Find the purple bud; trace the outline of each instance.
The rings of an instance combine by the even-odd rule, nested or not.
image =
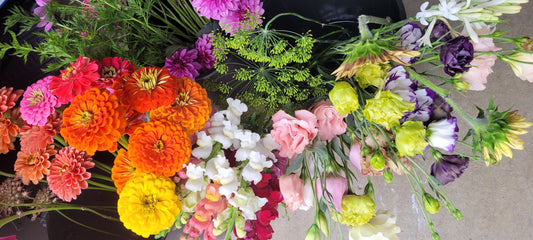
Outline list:
[[[441,20],[437,20],[431,33],[430,38],[431,42],[434,42],[438,40],[441,42],[446,42],[452,39],[452,37],[450,33],[450,30],[446,23]]]
[[[445,185],[453,181],[457,178],[460,177],[468,166],[469,162],[469,158],[463,158],[457,155],[443,155],[439,161],[434,163],[431,167],[431,175],[438,179],[443,185]]]
[[[472,44],[469,39],[463,36],[459,36],[449,41],[444,45],[442,46],[440,54],[440,59],[444,66],[444,70],[447,74],[451,76],[455,76],[456,74],[465,72],[470,68],[469,65],[473,59],[474,52],[474,48]]]

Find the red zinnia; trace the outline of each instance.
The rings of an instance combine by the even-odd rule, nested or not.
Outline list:
[[[125,74],[134,72],[136,70],[136,66],[132,63],[119,57],[108,57],[97,63],[99,67],[98,71],[100,78],[91,84],[93,87],[102,88],[100,89],[106,88],[110,88],[113,84],[115,80],[116,80]]]
[[[92,83],[100,78],[98,71],[98,66],[95,60],[85,57],[79,56],[76,62],[71,62],[71,66],[65,69],[60,71],[62,73],[58,76],[53,76],[49,86],[51,93],[55,95],[58,99],[59,103],[64,104],[72,102],[75,95],[83,94],[86,91],[90,89]]]

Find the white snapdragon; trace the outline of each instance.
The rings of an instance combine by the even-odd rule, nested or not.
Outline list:
[[[261,172],[262,172],[265,167],[269,168],[273,165],[272,161],[268,160],[266,156],[261,154],[261,153],[255,151],[251,151],[248,158],[249,162],[248,163],[244,168],[242,172],[243,179],[247,181],[252,182],[253,180],[254,184],[256,184],[260,182],[262,178]]]
[[[193,156],[200,159],[206,159],[210,154],[213,148],[214,140],[210,137],[212,136],[207,135],[205,131],[198,131],[200,132],[196,132],[197,140],[195,144],[199,146],[192,150],[192,156]]]
[[[260,135],[249,130],[244,130],[239,132],[238,131],[235,135],[235,136],[239,141],[239,146],[234,147],[238,148],[235,155],[235,159],[238,161],[243,161],[247,160],[251,152],[255,149],[257,144],[260,140]]]
[[[219,192],[226,197],[230,197],[234,191],[236,191],[240,183],[240,179],[237,173],[234,169],[230,167],[229,162],[226,158],[221,152],[207,162],[206,167],[206,175],[212,180],[218,182],[222,185],[219,189]]]
[[[263,206],[269,201],[265,198],[261,198],[256,196],[251,188],[242,188],[237,191],[233,197],[228,200],[228,201],[232,206],[237,207],[241,210],[243,217],[247,220],[256,220],[256,212],[260,210],[262,206]]]
[[[226,100],[228,104],[228,109],[227,117],[232,123],[236,125],[240,124],[241,117],[244,112],[248,111],[248,107],[238,99],[227,98]]]
[[[185,185],[186,189],[187,189],[193,192],[196,192],[205,190],[206,186],[208,185],[208,181],[205,179],[204,174],[206,170],[202,165],[203,164],[195,164],[189,163],[186,167],[186,174],[188,178],[188,179]]]

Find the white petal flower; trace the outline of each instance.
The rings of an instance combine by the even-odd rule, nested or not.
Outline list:
[[[260,140],[260,135],[249,130],[245,130],[236,133],[235,136],[236,139],[240,140],[240,148],[250,149],[254,149],[256,145]]]
[[[214,143],[213,139],[209,136],[207,135],[205,131],[199,131],[201,132],[196,132],[197,138],[196,144],[199,146],[192,150],[192,156],[197,157],[195,158],[206,159],[210,155]]]
[[[206,174],[209,178],[209,179],[217,181],[221,179],[220,178],[218,174],[218,170],[224,168],[229,168],[229,162],[223,154],[221,150],[216,156],[209,160],[206,164]]]
[[[197,165],[190,163],[186,166],[186,174],[188,177],[188,179],[185,185],[186,189],[191,190],[189,191],[196,192],[201,191],[205,189],[208,183],[204,177],[205,168],[199,164]]]
[[[447,151],[451,153],[453,152],[458,137],[456,133],[458,131],[457,122],[457,118],[453,117],[449,119],[443,119],[439,121],[433,122],[428,125],[427,135],[428,143],[433,147],[439,148]]]
[[[313,207],[314,201],[314,195],[310,180],[309,182],[308,180],[304,185],[303,190],[303,196],[304,204],[302,204],[299,208],[299,210],[303,210],[306,211]]]
[[[400,232],[400,228],[396,224],[396,217],[389,212],[391,211],[378,210],[373,218],[367,223],[363,225],[355,227],[350,228],[349,235],[349,240],[398,240],[399,238],[396,234]]]
[[[227,98],[226,100],[228,104],[228,109],[227,116],[230,121],[236,125],[240,124],[240,119],[243,113],[247,111],[248,111],[247,105],[243,103],[238,99]]]
[[[272,161],[267,160],[266,156],[261,154],[261,153],[255,151],[251,151],[248,158],[249,162],[243,170],[242,175],[245,180],[250,182],[252,181],[256,184],[260,182],[262,178],[261,172],[262,172],[265,167],[268,168],[272,167],[273,164]]]
[[[263,206],[269,201],[265,198],[256,197],[252,189],[248,187],[247,189],[242,188],[237,191],[233,197],[228,200],[228,201],[232,206],[237,207],[241,210],[243,217],[247,220],[256,220],[256,212],[260,210],[262,206]]]

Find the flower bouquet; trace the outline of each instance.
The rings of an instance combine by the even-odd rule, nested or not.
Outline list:
[[[413,204],[425,221],[433,239],[440,238],[432,218],[443,207],[457,220],[464,216],[443,188],[457,179],[476,161],[495,166],[526,144],[520,138],[532,124],[516,110],[499,108],[492,98],[472,114],[457,103],[454,94],[465,95],[484,90],[496,60],[507,63],[519,79],[533,81],[533,39],[526,36],[509,37],[495,27],[503,14],[516,14],[527,0],[483,1],[442,0],[436,5],[422,4],[417,16],[394,22],[389,18],[361,15],[352,21],[357,33],[334,22],[323,22],[292,12],[282,13],[268,19],[263,18],[263,2],[256,0],[127,1],[109,0],[88,0],[66,3],[50,0],[41,0],[31,14],[14,7],[5,24],[13,41],[1,44],[0,56],[10,53],[24,58],[33,52],[52,62],[44,67],[46,71],[60,70],[20,90],[7,86],[0,89],[0,154],[17,151],[13,173],[1,172],[7,178],[1,185],[2,226],[21,217],[53,211],[84,210],[110,221],[120,221],[124,227],[138,236],[160,238],[180,232],[180,239],[272,239],[275,231],[274,225],[281,209],[310,211],[313,217],[306,232],[299,238],[397,239],[401,230],[390,206],[381,204],[387,184],[399,181],[411,187]],[[118,199],[113,206],[81,205],[75,201],[89,190],[116,192]],[[276,24],[289,17],[328,29],[326,34],[290,31]],[[37,35],[44,40],[35,46],[18,40],[16,33],[9,29],[16,26],[23,32],[35,26],[45,29]],[[87,224],[70,219],[76,223],[97,231]],[[100,153],[106,153],[111,160],[106,162]]]

